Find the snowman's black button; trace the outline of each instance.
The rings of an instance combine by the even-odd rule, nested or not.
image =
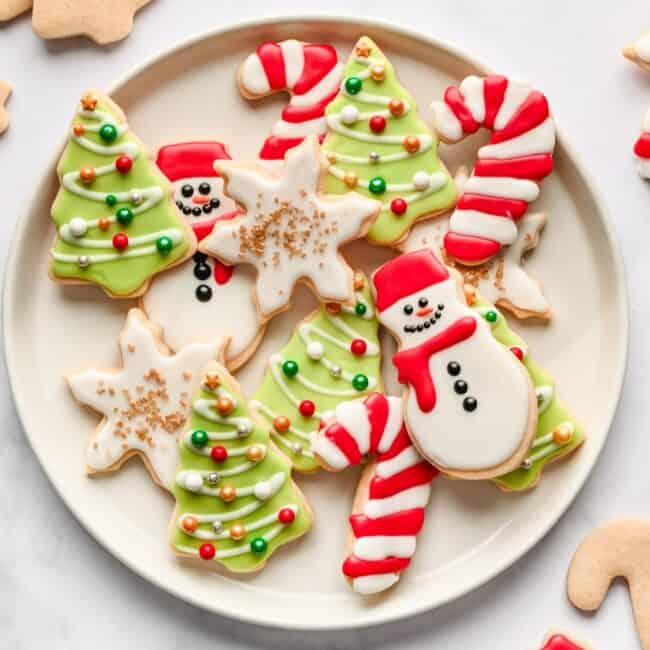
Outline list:
[[[188,215],[190,215],[192,211],[193,210],[189,207],[184,207],[183,210],[183,214]]]
[[[477,407],[477,401],[475,398],[471,397],[466,397],[463,401],[463,406],[464,410],[470,412],[474,411]]]
[[[466,393],[468,389],[468,387],[467,383],[463,380],[456,380],[454,383],[454,389],[457,394],[461,395]]]
[[[194,270],[194,274],[197,279],[202,280],[207,280],[211,274],[211,270],[210,266],[204,263],[200,263],[195,266]]]
[[[200,284],[196,289],[195,295],[198,300],[202,302],[206,302],[210,300],[212,296],[212,289],[208,286],[204,284]]]
[[[448,363],[447,368],[447,372],[452,376],[457,376],[459,375],[461,371],[461,367],[459,363],[457,362],[453,361]]]
[[[202,209],[199,207],[194,207],[192,210],[192,214],[195,216],[200,216],[202,213]]]
[[[204,253],[198,251],[193,254],[193,260],[198,264],[204,263],[207,259],[207,255]]]

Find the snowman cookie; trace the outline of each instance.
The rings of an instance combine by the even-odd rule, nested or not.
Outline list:
[[[404,399],[404,417],[409,434],[424,457],[447,475],[468,479],[488,479],[507,473],[519,466],[531,444],[537,424],[537,410],[535,393],[529,376],[519,359],[506,347],[495,341],[486,322],[466,304],[460,276],[443,265],[430,250],[421,250],[399,256],[379,268],[372,276],[379,321],[396,336],[400,348],[393,358],[399,381],[407,386]]]
[[[263,328],[252,298],[254,276],[251,269],[241,266],[228,266],[199,252],[184,264],[158,277],[142,300],[142,306],[151,320],[164,328],[166,343],[176,351],[197,340],[209,341],[221,335],[232,337],[227,354],[228,367],[233,370],[241,366],[254,351],[263,333]],[[173,185],[175,202],[200,241],[210,234],[216,222],[233,218],[238,214],[234,202],[223,194],[223,180],[213,167],[215,160],[231,159],[226,148],[220,142],[189,142],[168,145],[161,148],[157,157],[157,164]]]

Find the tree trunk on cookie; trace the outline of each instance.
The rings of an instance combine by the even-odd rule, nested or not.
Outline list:
[[[132,297],[144,293],[153,275],[182,261],[190,255],[195,244],[193,236],[171,202],[171,189],[167,181],[150,160],[142,142],[130,131],[121,109],[107,97],[92,91],[83,96],[77,110],[68,141],[58,166],[61,187],[52,207],[52,218],[57,228],[57,235],[52,252],[51,274],[55,279],[77,283],[92,283],[100,285],[109,295],[116,297]]]
[[[356,301],[354,305],[340,305],[332,303],[323,306],[300,323],[287,345],[269,359],[269,366],[263,381],[253,396],[251,404],[266,421],[275,442],[290,455],[296,470],[304,472],[317,471],[319,466],[310,449],[310,433],[318,429],[322,420],[326,420],[340,402],[367,395],[371,391],[381,390],[381,361],[377,321],[373,302],[367,280],[362,274],[357,273],[354,280]]]
[[[180,440],[180,459],[173,489],[176,505],[171,528],[171,544],[180,555],[218,562],[234,573],[260,570],[276,549],[306,533],[311,525],[311,513],[303,495],[291,479],[291,463],[271,443],[267,431],[252,414],[238,385],[222,366],[213,362],[206,370],[200,391],[192,398],[190,425]]]
[[[327,192],[342,194],[352,189],[382,201],[383,206],[379,216],[369,231],[368,238],[378,244],[393,244],[404,238],[415,221],[434,216],[450,208],[455,201],[456,192],[447,170],[438,157],[436,137],[419,117],[414,99],[397,81],[392,65],[373,41],[364,36],[358,42],[345,68],[339,96],[329,104],[326,113],[329,132],[323,144],[330,166],[325,187]]]

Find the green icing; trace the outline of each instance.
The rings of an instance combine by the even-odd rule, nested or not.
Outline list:
[[[369,232],[368,239],[381,244],[392,243],[403,238],[417,219],[440,212],[453,206],[456,198],[456,190],[447,170],[438,157],[436,137],[418,115],[414,99],[398,82],[391,64],[374,42],[364,36],[356,46],[370,46],[371,52],[368,61],[372,60],[372,65],[384,65],[385,81],[374,81],[369,75],[370,65],[353,53],[344,70],[344,80],[339,95],[327,108],[329,132],[323,144],[323,151],[335,153],[336,159],[326,178],[325,192],[341,195],[351,189],[342,180],[333,174],[332,168],[340,173],[355,172],[360,181],[369,181],[379,176],[389,184],[411,184],[415,173],[423,171],[430,175],[436,173],[442,174],[447,181],[438,190],[408,201],[408,209],[401,215],[395,215],[390,208],[391,199],[398,197],[407,198],[419,193],[412,188],[375,194],[358,184],[355,190],[364,195],[381,200],[384,206]],[[368,119],[360,119],[355,123],[341,125],[360,136],[336,132],[342,109],[347,106],[355,106],[360,113],[386,115],[386,128],[377,135],[370,129]],[[382,162],[381,157],[407,154],[401,142],[406,135],[419,135],[423,145],[417,153],[407,155],[400,160]],[[392,116],[386,108],[389,98],[399,98],[411,109],[399,117]],[[351,77],[362,78],[362,92],[351,94],[346,90],[345,80]],[[364,163],[346,161],[345,155],[364,158]],[[369,156],[372,151],[380,155],[380,162],[371,163]],[[385,137],[397,137],[397,142],[380,142]],[[369,102],[364,92],[377,98],[376,102]],[[423,146],[427,138],[432,146]]]
[[[232,572],[244,572],[259,569],[276,549],[306,533],[311,528],[311,514],[304,497],[291,478],[291,462],[271,444],[267,428],[254,419],[236,383],[222,367],[215,364],[207,370],[217,373],[221,381],[220,387],[210,392],[204,385],[193,398],[189,428],[181,438],[179,465],[173,490],[176,502],[171,529],[171,544],[179,553],[192,556],[197,555],[199,547],[206,542],[212,544],[216,551],[215,559]],[[262,460],[243,472],[221,477],[218,483],[212,487],[204,478],[203,488],[217,492],[225,485],[243,488],[258,485],[279,474],[285,475],[281,486],[270,498],[258,499],[255,495],[239,496],[227,503],[217,494],[199,494],[183,487],[183,478],[189,472],[214,472],[227,474],[230,470],[248,462],[246,455],[236,456],[236,451],[248,448],[254,445],[266,446],[266,454]],[[203,516],[215,516],[224,517],[222,532],[226,534],[226,539],[201,539],[196,533],[210,536],[216,534],[210,521],[201,522],[193,536],[184,531],[180,524],[188,513],[199,519]],[[208,455],[202,455],[192,449],[192,433],[197,430],[206,431],[211,438],[202,448],[207,454],[212,446],[221,445],[227,448],[230,457],[218,464]],[[213,406],[221,395],[230,395],[237,405],[227,418],[220,418]],[[256,529],[248,530],[241,540],[232,540],[227,534],[232,525],[240,524],[252,529],[256,523],[269,516],[272,521]],[[297,506],[293,523],[281,524],[275,514],[289,506]],[[196,410],[201,408],[199,400],[209,400],[209,411],[218,422],[208,419]],[[249,423],[249,434],[239,437],[235,434],[236,422]],[[248,506],[255,507],[254,512],[232,518],[232,513]],[[219,553],[241,549],[241,554],[220,558]],[[251,544],[260,538],[267,542],[255,542],[259,552],[251,553]],[[215,440],[218,435],[233,436],[224,440]],[[280,532],[268,539],[278,527]],[[202,436],[195,436],[200,444]]]
[[[58,172],[62,184],[52,208],[52,218],[58,229],[51,269],[54,276],[63,279],[75,279],[99,284],[109,293],[116,296],[126,296],[139,290],[150,277],[187,255],[189,245],[184,224],[170,199],[171,191],[169,184],[148,157],[146,149],[136,136],[129,130],[121,110],[107,97],[97,94],[98,103],[94,112],[83,114],[81,104],[74,120],[74,125],[83,125],[87,131],[76,140],[70,129],[70,137],[58,165]],[[63,241],[60,228],[75,218],[91,223],[82,238],[110,243],[115,233],[124,232],[130,239],[150,235],[153,240],[142,244],[132,244],[114,260],[90,262],[84,269],[77,261],[80,256],[109,255],[117,252],[113,247],[101,248],[78,245],[75,241]],[[91,199],[64,187],[64,175],[78,171],[85,165],[96,169],[113,163],[122,151],[123,145],[126,153],[137,151],[131,170],[124,175],[113,169],[105,174],[98,174],[94,182],[85,184],[77,178],[73,184],[82,191],[98,192],[102,195]],[[176,241],[169,252],[158,252],[156,244],[157,234],[170,229],[176,231]],[[139,189],[146,199],[138,206],[125,197],[111,206],[105,199],[106,195],[117,195]],[[128,225],[122,225],[114,218],[118,210],[127,206],[136,214]],[[103,141],[98,132],[103,124],[109,124],[118,130],[117,138]],[[113,222],[105,231],[96,226],[96,219],[113,216]],[[126,253],[151,246],[151,253],[130,257]],[[55,259],[56,255],[72,255],[74,261]],[[147,192],[153,192],[154,198],[149,206],[146,202]],[[93,119],[92,114],[100,118],[99,112],[107,115],[107,120]],[[83,138],[99,148],[93,152]],[[105,135],[113,136],[112,132],[104,131]]]
[[[310,450],[309,434],[318,428],[321,416],[328,411],[333,411],[340,402],[364,396],[372,392],[382,390],[381,365],[378,336],[378,324],[368,281],[363,277],[364,286],[357,294],[356,308],[346,307],[337,315],[349,332],[343,331],[337,326],[324,305],[298,327],[288,343],[277,356],[272,358],[262,383],[254,394],[252,403],[258,402],[257,410],[266,421],[275,441],[292,459],[295,468],[303,473],[320,469]],[[322,393],[304,385],[295,377],[283,375],[280,360],[291,360],[297,362],[301,377],[327,390],[349,391],[350,395],[344,397]],[[272,370],[275,366],[286,386],[297,400],[312,400],[315,404],[318,413],[311,417],[303,416],[277,380]],[[313,359],[308,355],[307,346],[299,331],[309,324],[308,338],[323,345],[323,358],[326,362]],[[377,352],[356,357],[350,350],[350,344],[353,338],[363,338],[368,344],[367,352]],[[273,418],[278,415],[288,416],[292,429],[284,433],[276,433],[273,427]],[[366,389],[358,391],[353,387],[352,380],[358,373],[367,376],[369,383]],[[341,368],[343,377],[335,378],[327,366],[327,362]],[[301,448],[300,453],[296,453],[294,447],[297,443]],[[366,309],[358,308],[359,305],[365,305]]]
[[[538,446],[532,448],[526,458],[537,457],[527,469],[522,467],[493,480],[499,487],[511,491],[522,491],[534,487],[540,478],[545,466],[557,458],[571,453],[581,445],[584,440],[583,429],[557,397],[553,378],[534,361],[529,355],[525,354],[523,362],[538,393],[548,393],[550,399],[540,415],[533,445],[537,442]],[[491,304],[477,300],[473,307],[485,317],[487,313],[496,314],[496,320],[492,323],[486,316],[486,321],[490,324],[494,337],[503,344],[509,347],[517,346],[526,353],[526,343],[510,329],[504,316]],[[561,424],[568,424],[573,430],[573,434],[565,445],[555,445],[551,442],[541,442]]]

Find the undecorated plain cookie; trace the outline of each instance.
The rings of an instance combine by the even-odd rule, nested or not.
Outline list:
[[[2,0],[0,7],[0,22],[8,21],[23,13],[32,7],[32,0]]]
[[[623,50],[623,55],[627,58],[635,63],[645,70],[650,72],[650,31],[644,33],[633,42],[626,46]]]
[[[151,0],[83,0],[34,0],[32,22],[34,31],[43,38],[52,39],[83,35],[88,37],[100,45],[111,43],[125,38],[132,31],[134,14]]]
[[[619,519],[610,522],[592,531],[579,546],[569,567],[567,586],[569,599],[579,609],[591,612],[600,608],[614,579],[620,576],[626,580],[629,588],[636,626],[643,650],[650,650],[650,553],[650,521],[641,519]]]

